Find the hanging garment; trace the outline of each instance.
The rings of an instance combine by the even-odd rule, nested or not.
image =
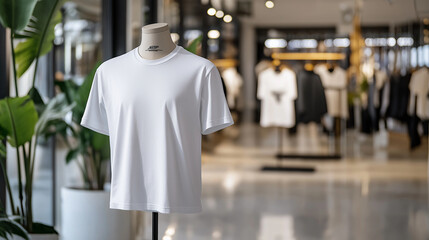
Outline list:
[[[297,74],[298,95],[296,103],[296,107],[297,121],[300,123],[308,123],[313,122],[320,123],[322,118],[327,112],[327,107],[326,102],[325,93],[320,77],[312,71],[302,70]]]
[[[236,100],[238,97],[240,93],[240,89],[243,83],[243,80],[240,74],[238,73],[236,68],[226,68],[222,73],[222,77],[224,81],[225,85],[227,89],[227,98],[228,104],[230,108],[235,108],[236,106]]]
[[[380,111],[381,107],[380,106],[382,102],[382,95],[383,87],[387,79],[387,74],[383,71],[377,70],[373,72],[373,76],[368,79],[368,91],[367,98],[365,102],[367,102],[366,106],[362,106],[361,115],[362,124],[361,131],[368,134],[379,131]]]
[[[314,70],[320,77],[325,91],[328,113],[331,117],[336,117],[347,118],[348,116],[347,88],[347,76],[346,71],[341,68],[337,66],[331,71],[328,70],[325,65],[317,65]]]
[[[263,127],[273,126],[290,128],[294,126],[295,122],[295,114],[294,101],[297,97],[296,74],[291,70],[286,68],[277,73],[273,68],[269,68],[259,74],[258,79],[257,98],[261,100],[261,110],[260,125]]]
[[[368,85],[368,90],[367,94],[361,95],[365,98],[361,107],[361,132],[363,133],[370,134],[374,132],[379,130],[378,127],[378,119],[376,115],[376,110],[374,106],[374,98],[375,84],[371,81]]]
[[[410,93],[409,86],[411,75],[409,73],[404,76],[397,74],[393,74],[390,79],[390,89],[389,106],[386,114],[387,116],[402,122],[406,122],[408,117],[408,106]]]
[[[350,129],[354,129],[356,124],[355,121],[355,95],[358,88],[357,87],[357,83],[356,76],[354,75],[352,75],[349,80],[347,86],[348,96],[347,103],[348,101],[348,106],[349,116],[346,121],[346,128]]]
[[[415,104],[411,110],[410,108],[410,116],[408,117],[407,124],[407,128],[410,141],[410,149],[413,149],[421,145],[421,137],[418,130],[418,127],[422,120],[418,117],[417,112],[417,107]],[[414,101],[417,101],[418,96],[414,96]]]
[[[429,84],[429,68],[423,67],[412,74],[409,86],[410,90],[410,104],[409,109],[412,110],[416,109],[416,113],[419,118],[423,120],[429,119],[429,106],[428,102]]]
[[[388,77],[387,73],[383,70],[376,70],[374,74],[375,85],[374,98],[374,107],[377,108],[381,108],[382,102],[383,101],[382,96],[383,95],[382,92],[385,85],[388,81]]]
[[[201,136],[220,130],[234,123],[227,104],[219,72],[212,62],[189,52],[179,45],[172,52],[161,58],[154,60],[143,59],[139,54],[137,48],[103,63],[97,70],[93,81],[85,111],[80,124],[85,127],[110,137],[111,159],[111,181],[110,208],[128,210],[153,211],[163,213],[194,213],[202,211],[201,200]]]

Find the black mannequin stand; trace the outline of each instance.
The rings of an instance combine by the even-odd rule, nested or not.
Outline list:
[[[152,215],[152,240],[158,240],[158,212],[153,212]]]

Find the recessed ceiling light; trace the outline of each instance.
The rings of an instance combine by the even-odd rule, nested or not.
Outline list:
[[[217,18],[222,18],[224,16],[224,12],[222,10],[218,10],[215,15]]]
[[[217,30],[210,30],[207,35],[208,35],[208,38],[213,39],[218,39],[220,36],[220,32]]]
[[[228,14],[223,17],[224,22],[228,23],[232,21],[232,16]]]
[[[265,2],[265,6],[270,9],[274,7],[274,2],[270,0],[269,0]]]
[[[214,8],[210,8],[207,10],[207,14],[211,16],[214,16],[216,13],[216,9]]]

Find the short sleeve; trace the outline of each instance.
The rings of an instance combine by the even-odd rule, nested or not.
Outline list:
[[[230,111],[228,107],[219,72],[214,65],[202,82],[200,102],[200,118],[201,134],[206,135],[217,131],[227,127],[234,124]]]
[[[101,83],[101,79],[99,71],[97,70],[94,77],[86,105],[84,113],[82,117],[80,125],[94,131],[105,135],[109,135],[109,131],[106,111],[104,101],[102,88]]]

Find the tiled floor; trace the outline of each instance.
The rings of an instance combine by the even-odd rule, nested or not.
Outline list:
[[[203,146],[205,150],[203,157],[203,213],[193,215],[175,214],[159,215],[159,226],[160,240],[205,240],[212,239],[235,240],[375,240],[429,240],[429,233],[427,159],[427,141],[417,150],[409,151],[406,135],[382,132],[373,137],[354,133],[350,131],[336,143],[343,157],[340,161],[300,160],[293,159],[281,162],[282,166],[304,166],[316,168],[316,173],[266,172],[260,171],[261,166],[279,164],[274,157],[277,150],[277,129],[264,129],[254,125],[236,125],[223,130],[222,134],[209,135]],[[315,126],[299,127],[297,136],[284,135],[283,144],[284,153],[318,153],[329,154],[335,150],[335,140],[324,135]],[[35,214],[36,220],[51,224],[51,203],[50,172],[42,169],[48,169],[43,163],[35,185],[34,196]],[[145,232],[137,240],[150,239],[150,228],[145,228]],[[150,213],[145,213],[146,217],[150,219]],[[16,182],[11,183],[16,188]]]
[[[275,129],[263,129],[251,126],[241,126],[240,130],[232,128],[223,132],[224,138],[212,151],[203,156],[203,213],[194,215],[172,214],[168,215],[160,214],[159,231],[163,240],[177,239],[198,240],[213,239],[236,240],[318,240],[322,239],[337,240],[355,240],[378,239],[399,240],[412,239],[418,240],[429,239],[428,191],[427,178],[427,148],[424,146],[413,152],[408,151],[405,138],[400,135],[382,133],[375,137],[366,137],[350,132],[342,139],[343,143],[347,140],[347,147],[343,145],[342,152],[345,157],[339,161],[316,161],[290,160],[280,163],[285,166],[309,166],[317,168],[315,173],[265,172],[259,170],[262,165],[275,165],[276,140],[277,134]],[[306,148],[315,153],[322,151],[329,153],[330,140],[313,129],[298,129],[309,133],[284,138],[284,152],[296,152],[305,153]],[[150,228],[146,235],[146,239],[150,239]],[[385,146],[386,141],[391,140],[389,147]],[[217,142],[217,138],[213,137],[210,142]]]

